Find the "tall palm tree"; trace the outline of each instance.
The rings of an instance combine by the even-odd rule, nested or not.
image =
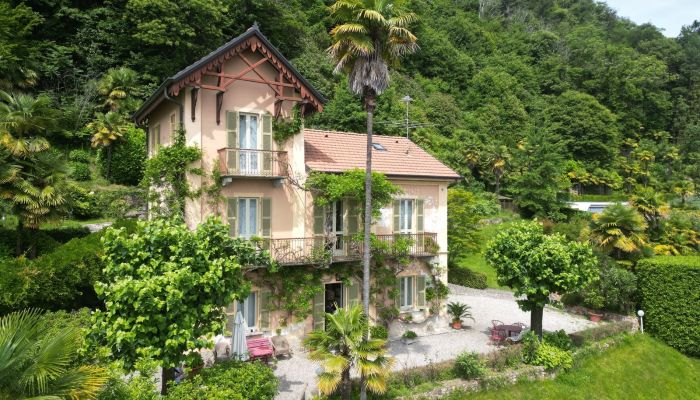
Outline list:
[[[361,96],[367,115],[367,130],[364,221],[363,286],[363,304],[365,315],[369,314],[370,280],[370,241],[372,188],[371,186],[373,115],[376,105],[376,97],[384,92],[389,84],[389,66],[396,66],[404,55],[412,53],[418,49],[416,36],[409,30],[409,25],[417,20],[417,15],[407,10],[405,0],[337,0],[330,8],[331,16],[338,23],[331,31],[332,44],[327,51],[335,59],[335,73],[343,72],[349,75],[349,88],[352,93]],[[361,399],[366,399],[365,385],[362,385]]]
[[[103,106],[108,110],[129,113],[136,110],[138,106],[138,93],[135,92],[138,85],[138,75],[135,71],[125,67],[113,68],[105,73],[97,84],[97,90],[105,99]]]
[[[113,144],[123,137],[126,127],[122,117],[118,112],[110,111],[104,114],[96,114],[96,120],[88,124],[88,128],[93,134],[91,141],[92,148],[101,147],[107,150],[107,161],[105,174],[106,178],[110,176],[110,172]]]
[[[46,137],[56,125],[57,119],[57,111],[53,108],[51,98],[42,95],[35,98],[31,96],[22,94],[10,94],[0,90],[0,145],[5,148],[14,156],[23,157],[46,150],[50,147]]]
[[[24,228],[37,229],[41,223],[57,217],[67,202],[65,194],[65,164],[61,155],[50,151],[50,145],[46,137],[56,125],[57,113],[49,97],[43,96],[34,97],[21,94],[10,94],[0,91],[0,150],[5,154],[4,160],[11,168],[0,176],[0,199],[7,200],[18,219],[16,251],[17,255],[22,254],[22,239],[24,235]],[[36,251],[35,243],[32,243],[30,257]],[[30,235],[34,240],[37,235]]]
[[[326,330],[312,332],[304,341],[304,345],[310,351],[309,355],[310,359],[322,362],[323,371],[318,378],[318,387],[321,394],[329,395],[335,392],[340,388],[342,399],[349,400],[351,395],[351,371],[355,370],[363,380],[370,391],[380,394],[386,391],[389,371],[395,360],[387,356],[386,341],[382,339],[371,339],[364,337],[368,327],[368,319],[363,315],[363,310],[359,305],[348,310],[340,308],[332,314],[326,314]]]
[[[641,252],[646,244],[647,239],[645,234],[646,224],[642,216],[633,208],[618,203],[607,207],[601,214],[594,214],[589,226],[584,232],[582,236],[589,237],[591,242],[602,250],[619,260]]]
[[[630,203],[643,217],[646,221],[647,225],[647,233],[652,240],[657,240],[662,233],[661,220],[668,211],[668,206],[659,192],[652,188],[648,187],[638,187],[634,194],[630,198]]]
[[[105,110],[129,113],[135,111],[138,106],[138,95],[137,91],[138,83],[138,74],[129,68],[121,67],[122,68],[111,69],[98,81],[98,91],[105,99],[103,105]]]
[[[56,331],[47,324],[40,312],[33,310],[25,310],[0,317],[0,399],[57,399],[89,399],[94,397],[106,381],[106,373],[104,369],[94,366],[74,366],[75,361],[81,344],[80,331],[77,327],[67,327]]]

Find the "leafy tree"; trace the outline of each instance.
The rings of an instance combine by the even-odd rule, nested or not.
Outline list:
[[[592,166],[610,166],[614,160],[617,153],[618,143],[620,139],[620,133],[617,126],[616,116],[592,96],[585,93],[573,91],[566,91],[553,100],[551,107],[546,110],[547,122],[551,128],[552,132],[562,138],[573,158]]]
[[[133,124],[129,124],[124,127],[122,139],[106,147],[102,147],[98,152],[97,162],[102,171],[106,171],[108,162],[110,174],[106,177],[110,182],[122,185],[128,185],[135,186],[139,184],[143,178],[146,159],[146,137],[145,133],[142,129],[136,128]]]
[[[378,394],[384,393],[387,388],[387,380],[394,360],[387,355],[386,340],[382,339],[368,339],[365,333],[368,329],[367,319],[363,314],[363,309],[358,305],[347,310],[342,308],[337,309],[334,314],[326,313],[326,329],[310,333],[304,341],[304,345],[309,351],[309,359],[322,362],[323,372],[318,375],[318,387],[320,392],[325,395],[329,395],[337,391],[340,386],[341,399],[346,400],[351,399],[351,371],[355,370],[360,376],[371,391]]]
[[[32,38],[35,29],[41,24],[42,20],[41,16],[32,10],[28,5],[21,3],[13,6],[11,2],[1,2],[0,7],[0,24],[3,28],[0,32],[0,77],[0,89],[11,90],[15,87],[22,88],[31,86],[36,83],[35,63],[39,55],[38,42]]]
[[[95,338],[110,348],[114,357],[122,359],[130,369],[140,357],[150,357],[160,362],[163,368],[163,390],[167,389],[167,382],[172,379],[173,369],[181,362],[194,356],[193,350],[212,346],[211,337],[224,329],[225,320],[223,310],[230,303],[247,295],[249,284],[243,277],[244,269],[251,267],[273,267],[269,254],[258,250],[248,241],[232,238],[227,227],[211,217],[192,232],[185,224],[161,219],[138,223],[136,232],[130,235],[123,229],[111,229],[106,232],[103,240],[105,255],[104,282],[96,283],[96,291],[106,305],[106,310],[95,312],[93,332]]]
[[[510,189],[521,212],[528,217],[535,216],[557,220],[563,217],[562,210],[565,206],[564,202],[565,194],[564,190],[569,187],[570,183],[566,174],[564,160],[561,154],[562,145],[557,136],[543,129],[543,131],[529,133],[516,154],[514,162],[516,170],[510,177]]]
[[[450,264],[465,255],[478,251],[482,239],[479,234],[479,221],[486,216],[495,214],[498,210],[499,206],[495,198],[481,198],[471,192],[459,187],[456,187],[448,189],[448,243]]]
[[[488,246],[485,255],[488,264],[496,269],[499,284],[513,288],[516,297],[525,296],[524,300],[517,300],[520,308],[531,313],[531,329],[542,338],[542,328],[543,308],[549,301],[550,294],[555,293],[562,294],[582,289],[593,281],[597,272],[596,261],[591,249],[587,244],[576,242],[568,242],[561,234],[545,235],[541,225],[534,222],[521,222],[500,232]]]
[[[75,366],[82,340],[80,327],[68,326],[60,330],[53,329],[38,310],[23,310],[0,317],[0,399],[72,399],[93,398],[106,381],[106,374],[103,368],[91,365]]]
[[[607,207],[602,213],[594,214],[588,228],[584,231],[583,236],[588,237],[591,243],[618,260],[633,259],[639,256],[646,245],[647,239],[645,232],[646,224],[642,216],[634,209],[618,203]]]
[[[403,56],[414,52],[417,48],[415,35],[408,29],[410,24],[418,19],[414,13],[406,11],[404,0],[389,0],[381,2],[370,0],[337,0],[330,8],[332,17],[339,23],[331,31],[332,44],[328,49],[336,64],[335,71],[347,73],[350,92],[361,96],[367,115],[367,140],[365,182],[365,206],[364,215],[368,216],[372,214],[372,171],[371,167],[373,115],[376,104],[376,97],[386,90],[389,84],[389,65],[397,65]],[[363,285],[363,303],[365,315],[369,316],[370,276],[370,236],[371,218],[364,219]],[[366,385],[361,385],[361,400],[366,398]]]

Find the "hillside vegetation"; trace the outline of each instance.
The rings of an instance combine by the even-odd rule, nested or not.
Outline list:
[[[700,180],[700,24],[689,21],[678,38],[667,38],[652,24],[637,25],[616,15],[608,6],[591,1],[551,0],[413,0],[407,5],[421,18],[414,28],[421,49],[393,73],[390,89],[380,97],[376,113],[378,133],[403,135],[403,129],[384,122],[403,119],[405,108],[399,99],[407,94],[414,99],[409,111],[411,120],[434,124],[414,131],[412,138],[466,177],[466,185],[514,196],[524,214],[561,218],[561,201],[569,187],[590,193],[632,192],[636,185],[651,186],[685,201]],[[0,3],[0,40],[0,87],[6,90],[48,94],[60,112],[50,140],[61,148],[88,148],[92,132],[89,123],[110,124],[106,114],[117,109],[126,117],[164,79],[258,22],[263,32],[329,100],[324,112],[306,120],[307,126],[362,131],[366,123],[360,102],[349,94],[343,77],[332,73],[332,64],[324,50],[330,45],[328,33],[333,24],[323,0],[200,0],[166,1],[122,0],[89,2],[65,0],[34,1]],[[136,72],[116,74],[104,82],[105,72],[122,66]],[[124,131],[122,141],[135,134]]]

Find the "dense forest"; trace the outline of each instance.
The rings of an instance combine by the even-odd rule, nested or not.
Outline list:
[[[405,134],[401,127],[387,122],[404,119],[405,105],[399,100],[407,94],[414,98],[409,110],[411,121],[427,125],[411,131],[411,138],[462,174],[467,188],[514,196],[523,213],[557,219],[562,216],[561,201],[572,194],[627,194],[646,188],[670,194],[683,203],[700,183],[700,23],[690,21],[677,38],[668,38],[654,25],[635,25],[604,4],[586,0],[413,0],[408,5],[421,18],[413,28],[421,49],[393,69],[391,87],[379,99],[376,115],[378,134]],[[360,101],[349,93],[345,76],[333,74],[332,62],[324,50],[330,45],[329,30],[333,25],[324,0],[184,0],[180,1],[118,0],[96,1],[68,0],[9,1],[0,2],[0,89],[10,93],[26,93],[44,99],[57,121],[45,135],[59,150],[88,149],[92,146],[112,149],[110,136],[101,141],[92,137],[116,124],[128,124],[128,117],[163,79],[170,76],[257,22],[266,35],[329,100],[324,112],[307,119],[306,126],[363,132],[366,120]],[[139,130],[129,125],[116,134],[117,142],[141,141]],[[140,177],[108,171],[109,180],[136,184]]]

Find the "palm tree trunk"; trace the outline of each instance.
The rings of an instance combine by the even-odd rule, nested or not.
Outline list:
[[[22,242],[24,230],[24,227],[22,222],[19,218],[18,221],[16,231],[16,247],[15,251],[16,257],[20,257],[22,254]]]
[[[341,385],[341,396],[342,400],[351,400],[352,392],[352,388],[350,376],[350,370],[349,368],[342,372]]]
[[[372,211],[371,205],[372,195],[372,142],[373,114],[376,104],[374,91],[370,89],[365,89],[364,100],[365,106],[367,113],[367,136],[366,159],[365,188],[364,236],[363,269],[363,308],[366,319],[369,319],[370,276],[370,235]],[[365,383],[363,377],[361,377],[360,396],[360,400],[366,400],[367,396]],[[363,338],[367,339],[369,335],[368,328],[363,334]]]
[[[111,176],[110,172],[112,155],[112,145],[110,144],[107,148],[107,156],[106,175],[107,179],[111,182]]]
[[[175,373],[175,369],[173,368],[167,368],[163,367],[161,371],[161,392],[160,390],[161,395],[166,395],[168,389],[167,384],[174,379]]]

